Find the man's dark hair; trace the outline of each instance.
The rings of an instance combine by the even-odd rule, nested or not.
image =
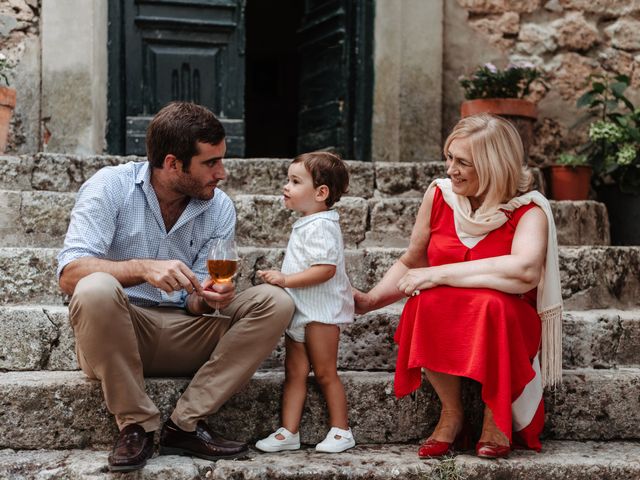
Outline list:
[[[219,144],[225,137],[224,127],[211,111],[204,107],[193,103],[185,102],[172,102],[163,107],[153,118],[147,129],[146,136],[146,148],[148,161],[153,168],[162,168],[166,155],[171,154],[183,162],[183,171],[188,171],[192,157],[198,154],[196,142],[200,142],[215,145]]]
[[[325,202],[328,208],[332,207],[348,189],[349,181],[349,176],[348,171],[344,162],[339,156],[328,152],[312,152],[299,155],[292,162],[293,164],[302,162],[312,178],[314,189],[324,184],[329,188],[329,194]]]

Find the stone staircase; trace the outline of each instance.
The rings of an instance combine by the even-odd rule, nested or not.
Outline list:
[[[397,400],[392,393],[396,350],[392,339],[402,305],[396,305],[358,317],[342,334],[338,363],[348,396],[350,419],[359,447],[339,455],[321,455],[310,449],[284,454],[250,454],[246,460],[211,462],[183,457],[156,457],[134,478],[198,479],[202,478],[357,479],[421,478],[640,479],[640,247],[610,247],[605,206],[596,202],[552,202],[560,246],[560,263],[564,300],[564,383],[559,389],[545,393],[547,416],[542,453],[516,452],[506,461],[484,461],[466,453],[447,460],[418,461],[416,454],[417,441],[428,435],[438,418],[438,401],[426,383],[416,394]],[[0,157],[0,372],[0,478],[111,478],[106,469],[106,455],[116,434],[115,424],[105,408],[99,384],[86,379],[77,368],[65,297],[59,292],[55,277],[55,258],[63,240],[77,188],[101,167],[140,159],[135,157],[79,156],[40,154],[21,157]],[[354,286],[365,290],[374,285],[405,248],[423,191],[433,178],[445,176],[442,162],[418,164],[349,162],[351,173],[350,194],[338,204],[347,251],[347,270]],[[222,188],[234,198],[238,212],[237,232],[243,263],[237,281],[240,290],[256,282],[255,270],[280,266],[293,217],[278,200],[289,161],[274,159],[225,160],[229,177]],[[255,440],[278,426],[284,350],[280,344],[245,388],[209,421],[217,430],[233,438]],[[311,381],[301,429],[303,443],[314,444],[325,435],[327,418],[319,388]],[[166,416],[189,380],[181,378],[147,379],[148,392]],[[481,421],[477,384],[465,383],[465,401],[477,429]]]

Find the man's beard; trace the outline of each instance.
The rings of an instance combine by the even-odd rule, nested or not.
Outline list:
[[[204,185],[199,182],[188,172],[184,172],[184,173],[174,187],[176,191],[191,198],[194,198],[200,200],[209,200],[213,198],[215,191],[213,186]]]

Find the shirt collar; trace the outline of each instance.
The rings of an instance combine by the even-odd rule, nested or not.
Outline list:
[[[293,224],[293,228],[298,228],[302,226],[312,222],[318,219],[325,219],[333,221],[339,221],[339,213],[335,210],[328,210],[319,212],[303,217],[299,219]]]

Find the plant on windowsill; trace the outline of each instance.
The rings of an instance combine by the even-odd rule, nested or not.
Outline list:
[[[16,103],[16,92],[14,88],[9,87],[8,74],[13,67],[12,65],[4,54],[0,53],[0,154],[4,153],[6,146],[10,120]]]
[[[569,153],[563,153],[557,158],[556,162],[548,167],[549,171],[548,176],[550,188],[550,196],[555,200],[588,200],[592,174],[592,167],[589,165],[587,156],[583,154],[578,155]]]
[[[605,203],[608,209],[613,243],[620,245],[640,245],[640,110],[624,94],[630,83],[629,77],[624,75],[603,76],[599,75],[590,77],[591,89],[578,100],[577,106],[588,108],[593,119],[589,127],[589,142],[580,149],[594,169],[594,180],[599,199]]]
[[[537,108],[535,104],[524,98],[530,93],[532,85],[538,84],[547,89],[543,76],[543,72],[530,63],[509,64],[505,69],[500,69],[491,63],[487,63],[477,69],[468,76],[459,77],[459,82],[464,91],[465,100],[461,105],[461,114],[462,118],[479,113],[492,113],[506,118],[514,123],[521,136],[527,153],[533,137],[533,126],[537,118]]]

